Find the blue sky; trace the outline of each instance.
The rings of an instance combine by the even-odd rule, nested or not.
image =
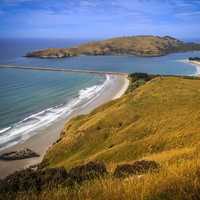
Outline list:
[[[158,35],[170,35],[181,38],[200,38],[200,0],[0,0],[0,37],[41,38],[104,38],[116,36],[149,34]]]

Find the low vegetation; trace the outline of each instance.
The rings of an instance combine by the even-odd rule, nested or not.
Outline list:
[[[195,61],[200,62],[200,58],[198,57],[189,57],[189,61]]]
[[[128,78],[129,78],[130,82],[129,80],[129,86],[126,92],[126,94],[127,94],[133,91],[137,88],[143,85],[147,82],[154,78],[160,76],[158,75],[151,75],[144,73],[132,73],[134,74],[130,74]]]
[[[120,178],[132,175],[137,175],[144,174],[151,171],[151,172],[159,170],[159,164],[154,161],[144,160],[140,160],[142,161],[137,161],[132,164],[124,164],[117,166],[114,172],[114,176]]]
[[[49,170],[61,170],[63,174],[67,174],[70,179],[65,178],[64,180],[72,180],[73,185],[63,184],[57,184],[53,187],[44,184],[41,190],[36,192],[33,190],[19,191],[15,194],[10,190],[11,193],[3,193],[2,197],[9,199],[53,199],[78,199],[83,200],[88,199],[129,200],[196,200],[200,199],[200,122],[200,79],[196,77],[188,77],[154,76],[139,73],[128,76],[132,82],[128,92],[121,98],[108,103],[98,108],[88,115],[83,115],[70,120],[65,126],[62,133],[61,138],[47,153],[42,163],[34,173],[45,173]],[[96,169],[100,176],[90,176],[90,169]],[[87,164],[91,162],[100,164],[94,168]],[[52,175],[53,182],[56,183],[54,175]],[[133,86],[137,82],[142,84]]]

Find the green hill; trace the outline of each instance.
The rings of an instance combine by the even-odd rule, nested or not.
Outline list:
[[[82,55],[125,55],[150,56],[160,56],[175,52],[189,51],[196,50],[200,50],[200,45],[193,43],[185,43],[172,37],[168,36],[163,37],[155,36],[133,36],[131,37],[124,37],[114,38],[106,40],[96,42],[92,42],[85,44],[72,48],[51,48],[32,52],[27,54],[26,56],[29,57],[52,58],[59,58],[75,56]]]
[[[200,199],[200,122],[200,78],[179,77],[147,76],[139,79],[134,74],[130,78],[132,82],[127,94],[120,98],[104,105],[96,109],[90,114],[77,117],[69,121],[65,126],[60,139],[47,153],[40,167],[44,169],[63,167],[68,170],[73,167],[93,161],[103,161],[105,164],[110,174],[112,174],[118,165],[123,164],[132,163],[137,160],[149,160],[157,162],[160,167],[159,171],[153,172],[147,172],[140,175],[130,175],[129,177],[120,179],[116,178],[111,175],[86,182],[76,187],[63,187],[55,188],[50,190],[46,189],[40,193],[18,194],[18,199],[106,199],[119,200],[117,199],[155,200],[168,199],[191,200]]]
[[[66,168],[92,160],[101,160],[110,165],[117,163],[131,161],[156,154],[170,151],[175,149],[179,150],[183,148],[194,148],[200,139],[199,109],[200,111],[200,80],[195,80],[173,77],[157,77],[134,91],[129,93],[120,99],[109,103],[97,109],[87,116],[80,116],[72,120],[66,124],[62,134],[62,139],[45,155],[44,163],[52,167],[64,166]]]

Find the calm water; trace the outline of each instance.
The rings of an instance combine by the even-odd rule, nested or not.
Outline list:
[[[87,102],[97,94],[103,88],[106,78],[87,74],[62,73],[16,70],[10,69],[0,69],[0,148],[4,148],[8,145],[13,144],[19,141],[22,135],[26,135],[29,131],[48,124],[59,118],[63,114],[70,113],[74,107],[81,103]],[[27,58],[23,57],[27,52],[38,49],[50,47],[63,47],[75,45],[86,42],[82,40],[70,40],[20,39],[13,39],[9,40],[0,40],[0,64],[8,64],[42,67],[46,66],[68,68],[78,68],[109,71],[132,72],[144,72],[158,74],[168,74],[191,75],[197,73],[197,69],[193,65],[182,62],[190,56],[200,56],[200,52],[194,52],[173,54],[162,57],[152,58],[142,58],[134,56],[84,56],[60,59],[47,59]],[[106,81],[108,85],[109,80]]]

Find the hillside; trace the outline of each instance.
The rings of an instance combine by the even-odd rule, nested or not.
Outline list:
[[[160,166],[159,170],[155,172],[143,172],[140,176],[133,174],[126,178],[116,178],[111,175],[104,178],[87,181],[80,186],[74,188],[63,186],[59,188],[56,187],[52,190],[45,189],[42,193],[35,193],[29,194],[20,193],[17,199],[57,199],[108,199],[112,200],[125,199],[132,199],[141,200],[145,199],[154,200],[168,199],[191,200],[199,199],[200,195],[200,148],[199,144],[200,138],[200,78],[194,78],[184,77],[140,76],[131,75],[130,78],[132,82],[127,94],[120,98],[104,105],[98,108],[88,115],[77,117],[71,120],[66,124],[59,140],[50,148],[43,161],[40,167],[45,170],[50,168],[59,169],[61,166],[68,170],[74,167],[93,161],[103,161],[108,171],[112,174],[117,166],[128,163],[130,164],[138,160],[149,160],[156,163]]]
[[[93,42],[85,44],[72,48],[51,48],[32,52],[27,54],[26,56],[29,57],[52,58],[59,58],[76,56],[81,55],[134,55],[147,57],[150,56],[162,56],[171,53],[176,52],[196,50],[200,50],[200,44],[190,43],[185,43],[172,37],[167,36],[163,37],[155,36],[133,36],[131,37],[123,37],[115,38],[97,42]]]
[[[63,166],[67,168],[92,160],[101,160],[109,165],[122,162],[127,162],[142,158],[142,157],[174,149],[189,148],[194,148],[194,145],[198,145],[200,128],[199,122],[200,98],[200,80],[195,80],[173,77],[158,77],[138,88],[133,92],[129,93],[120,99],[109,103],[97,109],[89,115],[85,116],[80,116],[72,120],[66,124],[62,134],[62,138],[47,154],[44,160],[49,166],[54,167]]]

